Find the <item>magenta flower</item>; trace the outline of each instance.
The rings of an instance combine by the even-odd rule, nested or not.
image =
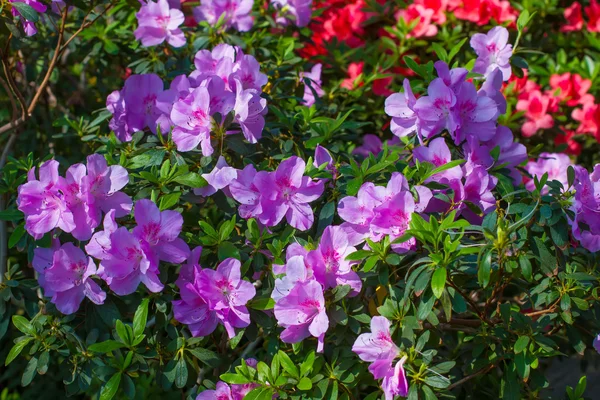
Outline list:
[[[189,151],[195,149],[200,143],[202,150],[202,154],[207,157],[213,153],[213,149],[210,143],[211,117],[209,108],[210,106],[210,93],[206,87],[198,87],[194,89],[184,98],[175,102],[171,112],[171,119],[176,126],[173,130],[172,137],[179,151]]]
[[[323,192],[324,186],[322,181],[315,181],[304,175],[306,164],[300,157],[293,156],[281,163],[276,171],[270,172],[261,171],[257,173],[254,184],[261,193],[262,197],[262,207],[261,222],[268,226],[277,225],[285,216],[288,223],[299,230],[308,230],[314,222],[314,215],[309,203],[319,198]]]
[[[250,283],[241,279],[241,263],[237,260],[233,258],[228,258],[222,262],[217,266],[217,270],[203,269],[199,276],[199,282],[198,291],[208,304],[208,309],[215,312],[217,318],[224,326],[230,339],[235,336],[235,332],[234,328],[243,328],[248,326],[250,322],[250,317],[245,304],[254,297],[256,293],[254,286]]]
[[[255,179],[257,172],[255,168],[252,164],[248,164],[243,170],[237,170],[237,177],[230,183],[229,188],[232,197],[241,204],[238,208],[238,211],[241,217],[247,219],[260,217],[262,213],[261,195],[260,191],[255,184]]]
[[[179,288],[184,287],[186,283],[190,282],[194,282],[195,273],[196,269],[199,273],[202,269],[200,265],[200,258],[202,250],[202,246],[199,246],[194,248],[191,252],[186,264],[183,264],[180,269],[178,278],[175,283]]]
[[[90,277],[96,273],[96,266],[90,257],[86,256],[84,252],[69,242],[54,251],[50,249],[36,249],[33,264],[40,275],[40,284],[44,290],[45,295],[52,298],[51,300],[62,314],[72,314],[78,310],[82,301],[86,297],[96,304],[103,304],[107,294]]]
[[[290,257],[290,254],[285,254],[288,258],[284,268],[285,276],[276,279],[275,281],[274,288],[270,296],[277,302],[286,297],[298,282],[304,282],[314,279],[313,271],[307,267],[304,255],[294,255]]]
[[[490,30],[487,34],[477,33],[473,35],[470,41],[470,45],[475,51],[478,57],[473,68],[473,72],[482,73],[486,78],[496,69],[500,69],[502,73],[504,82],[510,78],[511,74],[510,58],[512,55],[512,45],[508,44],[509,34],[507,29],[501,26],[496,26]]]
[[[16,8],[17,7],[12,7],[11,10],[13,16],[20,16],[26,36],[32,36],[36,34],[37,30],[34,22],[28,20],[23,17]],[[47,7],[41,2],[37,0],[9,0],[10,3],[23,3],[28,5],[33,8],[36,12],[41,13],[46,12]]]
[[[465,201],[477,207],[484,216],[493,211],[496,205],[496,200],[491,190],[496,186],[496,181],[483,167],[476,167],[467,175],[464,183],[460,180],[453,180],[449,182],[449,186],[454,192],[454,197],[453,202],[455,206],[465,218],[473,223],[481,223],[482,218],[465,205]]]
[[[594,338],[593,345],[594,349],[599,353],[600,353],[600,334]]]
[[[200,5],[194,9],[194,18],[198,21],[205,21],[214,26],[223,14],[224,16],[224,26],[227,28],[233,27],[240,32],[245,32],[251,30],[253,23],[253,18],[250,14],[252,10],[253,0],[203,0]]]
[[[285,328],[280,337],[283,342],[288,343],[297,343],[312,335],[318,339],[317,351],[322,353],[324,344],[324,337],[329,325],[329,320],[325,310],[325,302],[321,285],[316,281],[310,280],[305,282],[298,282],[290,291],[288,295],[282,298],[275,304],[274,313],[279,325]]]
[[[203,284],[201,273],[202,269],[199,265],[191,271],[190,281],[186,281],[188,277],[184,277],[181,275],[188,272],[182,268],[180,275],[178,285],[180,289],[181,300],[173,301],[173,310],[175,319],[181,323],[186,324],[194,337],[207,336],[215,330],[218,324],[217,313],[209,308],[208,304],[200,291]]]
[[[455,93],[457,101],[453,111],[454,115],[453,120],[458,124],[454,130],[449,130],[453,137],[456,144],[460,144],[467,136],[471,135],[476,137],[483,141],[491,140],[496,131],[496,121],[498,114],[498,107],[493,99],[485,96],[479,96],[473,83],[469,82],[462,82],[458,87]]]
[[[256,58],[251,55],[247,55],[243,54],[242,49],[236,48],[235,64],[233,65],[232,74],[228,81],[233,82],[237,82],[241,83],[244,90],[249,89],[254,89],[260,92],[264,86],[268,83],[268,76],[260,71],[260,65]]]
[[[150,0],[145,4],[143,4],[140,10],[136,15],[138,22],[138,28],[134,32],[136,39],[141,41],[143,46],[147,47],[159,45],[166,40],[172,47],[181,47],[185,45],[186,40],[184,35],[179,26],[183,23],[185,18],[183,12],[177,9],[171,9],[167,0],[158,0],[155,2]]]
[[[393,196],[375,209],[376,215],[371,222],[377,231],[390,236],[392,240],[403,235],[408,228],[413,212],[415,212],[415,201],[410,191],[403,191]]]
[[[320,64],[315,64],[309,72],[303,72],[300,74],[300,78],[303,82],[308,79],[309,83],[307,85],[305,82],[305,86],[303,98],[304,105],[308,107],[312,106],[315,102],[315,94],[319,97],[323,96],[324,92],[322,88],[321,74],[322,70],[322,64],[318,63]]]
[[[537,176],[538,180],[546,173],[548,173],[548,181],[556,180],[560,182],[566,190],[568,183],[568,175],[567,173],[568,167],[572,165],[571,161],[568,155],[560,153],[541,153],[537,161],[529,161],[524,168],[527,172],[533,176]],[[531,191],[535,189],[535,184],[533,179],[527,179],[525,186],[527,190]],[[542,191],[543,194],[548,193],[548,189],[546,186]]]
[[[408,384],[403,366],[407,358],[405,355],[392,367],[393,360],[400,355],[400,350],[392,340],[390,330],[390,322],[384,317],[376,316],[371,319],[371,333],[365,333],[360,335],[355,342],[352,349],[359,357],[363,361],[371,362],[369,369],[375,379],[382,379],[382,388],[384,392],[386,400],[393,400],[396,395],[404,397],[408,395]]]
[[[195,400],[236,400],[232,395],[231,389],[225,382],[219,381],[216,386],[216,390],[206,390],[198,394]]]
[[[223,156],[220,156],[213,170],[207,174],[202,174],[202,177],[207,181],[208,185],[201,188],[194,189],[194,194],[206,197],[214,194],[219,190],[226,190],[232,181],[237,178],[238,172],[235,168],[229,166]]]
[[[338,206],[338,213],[343,220],[350,224],[347,227],[346,231],[350,230],[363,237],[362,242],[367,235],[373,238],[374,234],[370,235],[371,222],[375,214],[375,207],[381,204],[376,186],[372,182],[367,182],[362,185],[358,192],[356,197],[348,196],[341,199]]]
[[[403,137],[415,132],[417,132],[418,126],[417,127],[418,119],[414,109],[417,100],[416,99],[413,93],[408,79],[405,79],[403,84],[404,88],[404,93],[395,93],[386,98],[385,103],[385,110],[386,114],[392,117],[390,128],[393,134],[399,137]]]
[[[282,10],[285,16],[291,16],[297,27],[302,27],[307,26],[310,21],[312,14],[312,0],[271,0],[271,4],[280,10]],[[277,22],[283,23],[287,20],[278,17]]]
[[[438,77],[442,79],[445,85],[452,89],[454,91],[456,91],[460,85],[464,82],[468,74],[468,70],[464,68],[454,68],[450,69],[447,63],[442,61],[438,61],[434,63],[434,64]]]
[[[322,285],[324,289],[334,288],[340,285],[350,285],[352,289],[350,295],[354,296],[358,295],[362,287],[362,282],[357,273],[352,270],[352,263],[346,260],[347,256],[357,250],[349,245],[347,233],[340,226],[327,226],[324,231],[317,249],[309,252],[305,261],[310,265],[316,280]]]
[[[109,253],[111,246],[111,235],[119,228],[115,220],[115,210],[111,210],[104,216],[103,225],[104,230],[96,232],[85,247],[85,250],[87,254],[99,260],[103,260],[109,257]],[[102,269],[101,265],[100,269]]]
[[[215,46],[212,51],[206,50],[201,50],[197,52],[194,58],[194,63],[196,70],[189,75],[191,79],[200,82],[208,77],[215,75],[219,77],[225,82],[229,82],[229,76],[232,74],[236,58],[236,53],[241,53],[241,50],[237,50],[233,46],[226,44],[220,44]]]
[[[156,107],[160,114],[157,120],[157,125],[159,125],[162,133],[166,133],[170,131],[171,127],[174,125],[170,117],[173,105],[176,101],[181,100],[187,96],[192,88],[190,80],[186,75],[178,75],[171,83],[169,89],[162,92],[157,95],[156,103]]]
[[[512,178],[515,185],[521,184],[522,178],[522,173],[515,168],[524,163],[527,159],[527,149],[523,144],[515,142],[513,135],[509,128],[499,125],[493,138],[484,144],[491,150],[497,146],[500,148],[500,153],[497,162],[499,164],[510,170],[510,177]]]
[[[414,158],[421,162],[428,162],[432,164],[437,168],[448,163],[452,160],[451,152],[446,143],[444,138],[435,138],[429,142],[429,146],[418,146],[413,151]],[[441,172],[429,178],[426,182],[431,181],[437,181],[439,182],[444,180],[448,181],[454,179],[461,179],[463,175],[461,168],[457,166]]]
[[[73,214],[65,202],[58,172],[59,163],[54,160],[48,160],[39,169],[39,181],[35,176],[35,167],[30,170],[28,174],[28,182],[18,187],[17,208],[25,214],[25,227],[28,233],[36,239],[41,239],[44,234],[58,228],[68,233],[73,231],[76,227]]]
[[[352,152],[352,154],[355,154],[365,158],[369,157],[370,154],[377,155],[382,151],[383,144],[380,138],[376,135],[371,134],[367,134],[362,137],[363,141],[362,145],[355,148]]]

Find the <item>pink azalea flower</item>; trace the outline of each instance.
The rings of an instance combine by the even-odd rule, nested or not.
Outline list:
[[[96,273],[96,266],[90,257],[86,256],[82,250],[76,247],[71,243],[67,243],[56,249],[35,249],[33,264],[40,275],[40,284],[46,296],[52,298],[51,300],[62,314],[72,314],[78,310],[82,301],[86,297],[96,304],[103,304],[107,294],[90,277]]]
[[[568,106],[572,107],[581,104],[589,103],[594,101],[593,95],[587,93],[592,84],[591,80],[582,78],[579,74],[567,72],[562,74],[553,74],[550,78],[550,85],[553,91],[558,91],[556,97],[560,102],[565,101]]]
[[[252,27],[254,19],[250,14],[252,10],[253,0],[203,0],[200,6],[194,8],[194,16],[197,22],[206,21],[211,25],[215,26],[217,22],[224,14],[224,27],[228,28],[232,27],[241,32],[249,31]]]
[[[522,132],[524,136],[529,137],[534,135],[541,129],[546,129],[551,128],[554,124],[554,118],[547,112],[550,112],[552,105],[552,98],[536,90],[528,93],[528,97],[521,99],[517,102],[516,109],[519,111],[524,111],[527,120],[522,127]]]
[[[509,34],[507,28],[498,26],[491,29],[487,34],[477,33],[471,37],[470,44],[475,51],[478,57],[473,68],[473,72],[482,73],[486,78],[494,69],[501,69],[504,81],[506,81],[510,78],[511,74],[510,58],[512,55],[512,45],[508,44]]]
[[[172,302],[173,306],[174,318],[181,323],[186,324],[194,337],[208,336],[216,329],[219,320],[216,311],[210,309],[207,301],[201,292],[201,288],[204,283],[200,265],[194,265],[192,269],[182,268],[178,279],[180,291],[181,300],[176,300]]]
[[[232,395],[232,391],[230,387],[226,383],[219,381],[216,386],[216,390],[205,390],[197,395],[196,400],[236,400]]]
[[[238,208],[238,211],[241,217],[245,219],[261,217],[262,212],[261,193],[255,184],[255,179],[257,172],[255,168],[252,164],[248,164],[243,170],[237,170],[237,177],[230,182],[229,189],[232,197],[241,204]]]
[[[319,198],[323,192],[324,186],[322,181],[315,181],[304,175],[306,164],[300,157],[293,156],[281,163],[276,171],[272,172],[261,171],[257,173],[254,184],[261,193],[262,197],[262,207],[261,222],[268,226],[277,225],[285,216],[288,223],[299,230],[308,230],[314,222],[314,215],[309,203]]]
[[[253,88],[244,89],[240,82],[236,78],[236,95],[234,109],[234,122],[238,123],[244,136],[249,143],[256,143],[262,136],[262,132],[264,128],[265,124],[264,116],[267,112],[267,104],[266,99],[262,98],[259,91]]]
[[[444,82],[442,78],[436,78],[430,84],[428,88],[428,95],[420,97],[416,102],[414,106],[414,111],[419,119],[425,122],[419,126],[420,130],[420,134],[427,138],[436,135],[444,129],[446,129],[453,134],[459,126],[459,121],[456,120],[456,115],[452,110],[457,101],[456,95]]]
[[[172,137],[179,151],[190,151],[201,145],[203,156],[210,156],[214,151],[210,143],[210,139],[211,117],[209,109],[211,95],[206,87],[198,87],[194,89],[184,98],[175,102],[171,112],[171,119],[175,125],[172,133]]]
[[[279,302],[282,298],[286,297],[298,282],[306,282],[314,279],[313,271],[307,265],[305,259],[305,255],[292,255],[293,253],[288,250],[286,254],[288,258],[285,265],[284,271],[285,275],[282,277],[275,280],[274,288],[271,294],[271,296],[275,302]]]
[[[288,343],[296,343],[301,341],[308,337],[313,336],[318,339],[317,351],[322,353],[324,344],[324,337],[329,325],[329,320],[325,310],[325,302],[321,285],[316,280],[311,280],[304,282],[298,282],[290,291],[288,295],[282,298],[275,304],[274,311],[275,316],[279,325],[285,328],[280,337],[283,342]]]
[[[414,3],[411,4],[405,9],[400,10],[396,15],[396,19],[403,19],[407,26],[408,25],[416,24],[406,36],[409,38],[413,37],[415,38],[436,36],[438,30],[437,26],[433,25],[433,20],[435,12],[432,9],[426,8],[420,4]]]
[[[230,339],[235,336],[235,332],[234,328],[243,328],[248,326],[250,322],[250,316],[246,307],[246,303],[252,299],[256,293],[254,286],[250,283],[241,279],[241,263],[237,260],[233,258],[228,258],[219,264],[216,271],[208,269],[203,269],[198,276],[200,281],[198,291],[208,304],[208,309],[215,312],[216,317],[224,326]]]
[[[591,0],[590,5],[584,8],[585,14],[588,18],[587,28],[589,32],[600,32],[600,4],[598,4],[597,0]]]
[[[452,160],[451,152],[446,143],[444,138],[435,138],[429,142],[429,146],[418,146],[413,151],[414,158],[421,162],[428,162],[432,164],[437,168],[448,163]],[[460,166],[456,166],[430,177],[426,182],[433,181],[437,181],[439,182],[443,180],[461,179],[463,175]]]
[[[28,233],[36,239],[41,239],[44,234],[58,228],[68,233],[73,231],[76,227],[73,214],[66,204],[62,190],[61,182],[58,172],[59,163],[54,160],[48,160],[39,169],[39,181],[35,176],[35,167],[30,170],[28,174],[28,182],[18,187],[17,208],[25,214],[25,227]]]
[[[171,9],[167,0],[157,0],[157,2],[149,0],[147,3],[143,4],[140,10],[136,15],[139,27],[133,32],[136,39],[141,41],[143,46],[147,47],[159,45],[166,40],[172,47],[181,47],[185,45],[186,40],[184,35],[179,27],[184,21],[184,16],[183,12],[177,9]]]
[[[577,133],[587,133],[595,136],[597,140],[600,140],[600,106],[591,101],[582,105],[582,108],[578,108],[574,109],[571,115],[574,120],[579,122],[579,125],[576,130]]]

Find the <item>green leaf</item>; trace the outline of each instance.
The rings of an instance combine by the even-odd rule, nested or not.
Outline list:
[[[102,342],[93,344],[88,347],[88,350],[93,352],[100,353],[107,353],[117,349],[126,347],[127,346],[123,343],[113,340],[109,340]]]
[[[301,390],[310,390],[312,387],[312,383],[310,379],[306,377],[302,377],[304,378],[301,378],[297,385],[297,388]]]
[[[116,323],[116,330],[119,337],[123,342],[124,343],[128,345],[131,345],[133,337],[130,337],[129,332],[126,327],[121,320],[117,320]]]
[[[447,271],[445,267],[442,267],[435,270],[432,277],[431,283],[431,287],[435,297],[439,299],[444,291],[447,275]]]
[[[21,352],[28,343],[34,339],[33,337],[24,337],[26,338],[18,342],[13,346],[9,352],[5,361],[5,366],[8,366]]]
[[[297,368],[288,355],[284,352],[280,350],[279,349],[278,353],[282,367],[288,374],[295,378],[299,378],[299,373]]]
[[[210,350],[202,348],[186,348],[186,350],[199,360],[205,364],[212,367],[216,367],[220,365],[221,361],[218,354]]]
[[[190,172],[179,176],[173,179],[175,182],[193,188],[200,188],[204,187],[208,185],[207,181],[199,174],[192,172]]]
[[[482,256],[480,257],[478,271],[478,280],[481,286],[485,288],[489,283],[491,274],[492,250],[488,249],[484,250]]]
[[[232,384],[244,384],[252,382],[247,378],[241,375],[236,374],[232,373],[225,373],[220,375],[220,379],[224,382]]]
[[[247,306],[253,309],[260,310],[269,310],[274,308],[275,302],[271,297],[266,297],[262,298],[257,298],[250,301]]]
[[[333,290],[334,297],[333,299],[333,303],[335,303],[346,297],[350,292],[352,289],[350,285],[337,285]]]
[[[526,255],[521,255],[519,258],[519,264],[521,268],[521,271],[523,275],[527,281],[531,282],[533,278],[532,273],[532,267],[531,263],[527,257]]]
[[[188,378],[188,370],[186,362],[184,357],[181,357],[178,361],[175,368],[175,384],[177,388],[182,388],[186,385]]]
[[[25,229],[24,224],[19,224],[14,230],[9,238],[8,243],[8,248],[10,249],[12,248],[18,243],[25,233]]]
[[[240,253],[238,249],[233,243],[229,242],[223,242],[219,245],[218,250],[218,255],[219,261],[222,261],[228,258],[234,258],[239,260],[240,258]]]
[[[300,374],[301,376],[305,376],[312,368],[315,360],[315,351],[311,350],[309,354],[306,357],[306,358],[300,367]]]
[[[24,370],[23,373],[21,380],[21,385],[24,387],[29,385],[35,376],[37,372],[37,369],[38,359],[34,357],[32,357],[29,361]]]
[[[422,181],[426,180],[426,179],[439,173],[455,167],[465,163],[465,160],[453,160],[440,166],[434,169],[427,174],[422,178]]]
[[[23,333],[29,335],[33,336],[36,332],[34,327],[32,325],[29,320],[22,316],[17,315],[13,315],[12,317],[12,321],[16,328]]]
[[[120,384],[121,378],[121,372],[117,372],[117,373],[113,375],[110,379],[104,386],[101,391],[100,395],[99,400],[110,400],[114,397],[118,390]]]
[[[373,255],[373,251],[363,250],[358,250],[348,255],[345,260],[350,261],[357,261],[362,260],[368,257]]]
[[[516,342],[514,346],[514,350],[515,354],[517,354],[525,350],[529,343],[530,339],[528,336],[520,336]]]
[[[23,18],[27,20],[35,23],[39,21],[39,16],[37,12],[29,5],[24,3],[18,2],[14,2],[16,3],[11,3],[12,7],[16,9]]]
[[[161,196],[160,198],[159,207],[161,211],[168,209],[172,207],[177,204],[181,195],[181,192],[174,192]]]
[[[135,313],[133,321],[133,327],[134,337],[137,338],[142,335],[145,329],[147,321],[149,300],[148,298],[145,298],[138,307]]]
[[[465,38],[462,40],[457,44],[453,46],[449,53],[447,63],[449,64],[451,61],[458,53],[462,47],[468,39],[469,38]]]
[[[1,211],[0,212],[0,220],[7,221],[17,221],[22,220],[24,219],[24,215],[21,211],[14,209],[9,209]],[[16,4],[23,4],[21,3],[13,3]]]

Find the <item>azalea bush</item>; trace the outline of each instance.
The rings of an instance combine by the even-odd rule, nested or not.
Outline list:
[[[2,399],[75,397],[101,399],[368,399],[595,398],[586,380],[587,365],[599,363],[600,252],[600,84],[600,5],[596,2],[477,0],[332,0],[72,1],[0,0],[1,107],[0,112],[0,381]],[[559,375],[569,375],[569,384],[558,383]],[[579,369],[560,367],[573,360]]]

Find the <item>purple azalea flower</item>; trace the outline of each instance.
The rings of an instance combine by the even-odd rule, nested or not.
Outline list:
[[[226,383],[219,381],[216,386],[216,390],[206,390],[198,394],[195,400],[235,400],[232,395],[232,391],[230,387]]]
[[[600,334],[594,338],[593,345],[594,349],[599,353],[600,353]]]
[[[230,183],[229,188],[232,197],[241,204],[238,208],[238,211],[241,217],[245,219],[260,217],[262,213],[261,194],[260,190],[255,186],[255,178],[257,174],[255,167],[251,164],[249,164],[242,170],[237,170],[237,177]]]
[[[322,86],[321,76],[322,70],[322,64],[318,63],[313,66],[310,72],[302,72],[300,75],[300,79],[304,82],[306,77],[310,83],[305,85],[303,100],[305,106],[310,107],[315,103],[315,93],[318,97],[322,97],[324,93]]]
[[[355,148],[351,153],[361,156],[365,158],[369,157],[370,154],[377,155],[382,151],[383,145],[382,141],[378,136],[371,134],[367,134],[362,137],[363,141],[362,145]],[[386,111],[387,114],[387,108]]]
[[[250,14],[252,10],[253,0],[203,0],[200,6],[194,8],[194,18],[198,21],[205,21],[214,26],[223,14],[224,16],[224,26],[227,28],[233,27],[240,32],[245,32],[251,30],[253,23],[253,18]]]
[[[288,258],[284,268],[285,276],[276,279],[271,296],[275,302],[277,302],[288,295],[290,292],[298,282],[304,282],[314,279],[313,271],[307,267],[304,255],[296,255],[290,256],[290,254],[285,254]]]
[[[85,247],[85,250],[87,254],[97,259],[102,260],[110,257],[111,239],[111,235],[119,228],[115,220],[115,210],[111,210],[104,216],[103,225],[104,230],[96,232]],[[102,266],[98,269],[101,270]]]
[[[262,207],[261,222],[268,226],[277,225],[285,216],[288,223],[299,230],[308,230],[314,222],[314,215],[309,203],[319,198],[323,192],[324,186],[322,181],[314,181],[309,177],[303,175],[306,165],[304,161],[298,157],[294,156],[281,162],[277,170],[273,172],[260,171],[256,175],[254,184],[262,195]]]
[[[510,170],[510,176],[513,180],[513,184],[517,185],[521,183],[523,176],[516,168],[527,160],[527,149],[523,144],[515,142],[511,130],[507,127],[498,125],[495,136],[490,141],[486,142],[484,147],[488,147],[490,151],[499,145],[500,153],[496,164],[502,165]]]
[[[496,26],[490,30],[487,34],[477,33],[471,37],[470,44],[476,53],[478,57],[473,68],[473,72],[479,73],[483,74],[486,78],[496,69],[500,69],[502,73],[504,81],[507,81],[511,75],[510,59],[512,55],[512,45],[508,44],[509,34],[507,29],[500,26]]]
[[[568,185],[568,175],[567,173],[568,167],[572,165],[571,161],[568,155],[560,153],[541,153],[537,161],[529,161],[524,168],[527,172],[533,176],[537,176],[538,180],[546,173],[548,173],[548,181],[557,180],[562,184],[565,189]],[[525,184],[526,189],[530,191],[535,190],[535,183],[533,179],[529,179]],[[543,194],[548,193],[548,189],[546,186],[542,191]]]
[[[170,116],[173,106],[176,101],[181,100],[186,97],[192,88],[192,85],[189,79],[186,75],[178,75],[171,83],[169,89],[157,94],[156,105],[157,110],[161,113],[157,120],[157,125],[159,125],[162,133],[169,132],[174,123],[170,120]]]
[[[194,64],[197,70],[190,74],[190,79],[200,82],[210,76],[219,76],[226,84],[229,80],[229,77],[233,72],[236,57],[236,53],[241,54],[241,50],[238,50],[232,46],[227,44],[220,44],[215,46],[212,51],[206,50],[201,50],[197,52],[194,58]]]
[[[35,167],[30,170],[28,174],[28,182],[18,187],[17,208],[25,214],[25,227],[28,233],[36,239],[41,239],[44,234],[58,228],[68,233],[73,231],[76,227],[73,214],[66,204],[62,190],[61,180],[58,173],[59,162],[52,160],[48,160],[39,169],[39,181],[35,176]]]
[[[175,283],[179,288],[184,287],[186,283],[193,282],[195,278],[194,271],[200,272],[202,269],[199,262],[202,250],[202,246],[198,246],[193,249],[190,254],[188,258],[187,263],[182,265],[179,274],[178,278]]]
[[[235,336],[235,328],[243,328],[248,326],[250,322],[250,316],[246,307],[246,303],[254,297],[256,293],[254,286],[250,282],[244,281],[241,277],[241,265],[240,261],[233,258],[228,258],[219,264],[216,270],[204,269],[199,274],[199,284],[198,291],[208,304],[208,309],[215,312],[216,316],[224,326],[230,339]]]
[[[296,26],[301,27],[307,26],[310,21],[312,14],[312,0],[271,0],[271,4],[282,11],[286,15],[292,16]],[[278,18],[276,22],[284,23],[287,21],[283,18]]]
[[[358,295],[362,287],[362,282],[357,273],[352,270],[352,263],[346,260],[347,256],[357,250],[349,245],[347,233],[340,226],[327,226],[324,231],[317,249],[309,252],[306,259],[312,270],[317,281],[322,284],[324,289],[334,288],[340,285],[349,285],[352,289],[350,297]]]
[[[192,276],[181,276],[187,272],[187,268],[181,270],[178,284],[180,291],[181,300],[173,301],[173,310],[175,319],[181,323],[186,324],[194,337],[206,336],[212,333],[216,328],[218,324],[217,313],[209,308],[209,305],[200,291],[203,284],[202,269],[198,264],[190,271]]]
[[[236,78],[236,95],[234,109],[235,116],[233,121],[239,124],[245,138],[251,143],[256,143],[262,136],[262,132],[264,128],[265,124],[264,116],[267,112],[267,104],[266,99],[262,98],[259,91],[255,89],[245,89]]]
[[[390,199],[379,206],[375,208],[376,215],[371,222],[377,232],[389,235],[392,240],[402,236],[408,228],[412,215],[415,211],[415,202],[412,193],[408,191],[404,191],[397,194]],[[412,241],[403,243],[403,245],[408,244],[413,245]]]
[[[458,87],[456,93],[456,103],[453,112],[455,115],[452,119],[458,124],[455,130],[449,130],[453,137],[456,144],[460,144],[466,137],[470,135],[478,137],[482,141],[486,141],[492,139],[496,131],[496,119],[498,115],[498,108],[494,100],[485,96],[478,96],[475,86],[470,82],[462,82]]]
[[[450,69],[447,63],[441,61],[437,61],[434,65],[439,78],[443,80],[444,84],[450,88],[454,91],[456,91],[460,85],[464,82],[468,74],[468,70],[464,68],[456,68]]]
[[[172,137],[179,151],[189,151],[194,149],[200,144],[202,149],[202,153],[205,157],[211,155],[214,151],[210,143],[211,119],[209,108],[210,104],[210,93],[206,87],[197,87],[190,92],[185,98],[174,103],[171,113],[171,119],[176,126],[173,130]]]
[[[236,50],[236,61],[233,66],[232,73],[228,80],[231,82],[236,82],[237,84],[241,84],[244,90],[249,89],[254,89],[260,92],[264,86],[268,83],[268,76],[260,71],[260,65],[256,58],[251,55],[245,55],[241,50]]]
[[[54,251],[49,249],[35,251],[33,265],[40,274],[40,284],[44,290],[45,295],[52,298],[51,300],[62,314],[72,314],[78,310],[82,301],[86,297],[96,304],[103,304],[107,294],[102,291],[98,284],[91,279],[92,275],[96,274],[96,266],[90,257],[87,257],[83,251],[71,243],[66,243]]]
[[[503,85],[502,75],[501,71],[496,69],[497,70],[492,71],[481,86],[477,93],[479,97],[480,96],[484,96],[489,98],[496,102],[497,110],[497,115],[493,118],[497,118],[500,114],[501,115],[505,114],[507,110],[507,104],[506,99],[503,94],[501,90]]]
[[[12,7],[11,10],[13,16],[20,16],[23,25],[24,31],[27,36],[32,36],[36,34],[37,30],[34,22],[28,20],[23,17],[19,12],[16,7]],[[42,13],[46,12],[47,7],[41,2],[37,0],[9,0],[10,3],[23,3],[31,7],[38,13]]]
[[[179,26],[183,23],[185,18],[183,12],[177,9],[171,9],[167,0],[158,0],[155,2],[150,0],[145,4],[143,4],[140,10],[136,15],[139,27],[134,32],[135,38],[141,41],[144,47],[157,46],[166,40],[172,47],[181,47],[185,45],[186,41],[185,37]]]
[[[450,150],[447,145],[444,138],[435,138],[429,142],[429,146],[418,146],[413,151],[414,158],[421,162],[428,162],[432,164],[437,168],[450,162],[452,157]],[[425,182],[433,181],[437,181],[457,179],[461,179],[463,175],[461,168],[457,166],[441,172],[429,178]]]
[[[407,358],[405,355],[392,367],[393,360],[400,355],[400,350],[392,340],[390,330],[390,322],[384,317],[376,316],[371,319],[371,333],[365,333],[360,335],[355,342],[352,349],[359,357],[363,361],[371,362],[369,369],[375,379],[382,379],[382,388],[384,392],[386,400],[392,400],[397,395],[404,397],[408,395],[408,384],[403,366]]]
[[[362,185],[355,197],[349,196],[342,198],[338,205],[338,213],[343,220],[350,224],[346,226],[346,232],[351,231],[357,235],[363,237],[362,242],[365,236],[375,236],[370,234],[371,222],[375,214],[374,208],[381,204],[379,197],[376,193],[377,189],[373,183],[367,182]]]
[[[202,177],[207,181],[208,185],[201,188],[194,189],[194,194],[206,197],[214,194],[219,190],[226,190],[232,181],[237,178],[238,172],[235,168],[229,166],[223,156],[220,156],[213,170],[207,174],[202,174]]]
[[[596,164],[592,175],[584,168],[579,166],[575,166],[575,200],[572,207],[576,217],[571,222],[573,237],[579,241],[583,247],[592,252],[600,251],[600,164]]]
[[[470,203],[480,209],[483,215],[485,215],[493,211],[496,205],[496,200],[491,190],[496,186],[496,182],[483,167],[476,167],[467,175],[464,183],[460,180],[454,180],[450,181],[449,186],[454,192],[454,198],[453,202],[455,206],[466,219],[474,223],[481,223],[481,217],[472,212],[466,205],[465,202]]]
[[[313,164],[314,167],[319,168],[321,165],[326,164],[325,170],[331,173],[333,178],[337,180],[338,172],[336,168],[334,160],[329,151],[324,147],[318,144],[315,149],[314,159]]]
[[[288,295],[282,298],[275,304],[274,313],[279,325],[285,328],[280,337],[283,342],[288,343],[297,343],[312,335],[318,339],[318,344],[317,351],[322,353],[324,345],[324,337],[329,325],[329,320],[325,310],[325,301],[321,285],[316,280],[310,280],[303,282],[298,282],[290,291]]]
[[[430,84],[428,88],[428,95],[419,98],[414,105],[414,111],[419,120],[424,122],[418,125],[420,135],[428,138],[437,134],[446,129],[453,134],[459,126],[459,121],[457,121],[457,116],[453,109],[457,101],[456,96],[452,89],[445,84],[443,78],[436,78]]]
[[[386,114],[392,117],[390,128],[392,133],[398,137],[403,137],[418,131],[418,119],[414,108],[417,101],[413,93],[408,78],[403,81],[404,93],[395,93],[386,98],[385,103],[385,110]]]

